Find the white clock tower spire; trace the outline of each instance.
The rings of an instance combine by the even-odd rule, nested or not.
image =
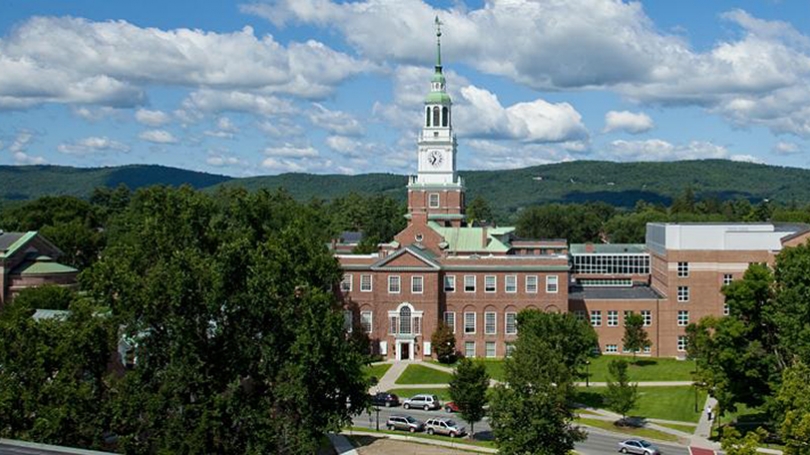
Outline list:
[[[410,178],[408,187],[409,191],[409,206],[412,213],[422,212],[428,214],[428,220],[441,221],[445,224],[460,225],[464,218],[464,188],[462,180],[457,174],[457,144],[452,125],[452,101],[446,90],[446,81],[443,71],[441,59],[441,29],[442,23],[437,16],[435,22],[436,27],[437,47],[435,71],[430,83],[430,91],[425,99],[423,126],[418,141],[418,175]],[[424,199],[424,203],[420,203],[419,198]]]

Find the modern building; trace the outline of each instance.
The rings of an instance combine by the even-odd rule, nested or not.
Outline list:
[[[408,178],[408,226],[374,254],[352,254],[348,240],[331,245],[345,273],[339,290],[346,305],[347,326],[366,332],[372,341],[372,349],[386,358],[401,360],[423,359],[432,357],[431,336],[442,320],[455,332],[457,349],[467,357],[495,358],[507,355],[517,334],[516,314],[526,308],[557,312],[572,312],[592,325],[599,336],[599,349],[606,354],[628,352],[622,345],[625,317],[631,312],[642,314],[652,345],[641,355],[684,357],[686,352],[685,326],[705,316],[728,314],[720,288],[741,276],[750,263],[771,263],[782,248],[804,243],[810,235],[810,226],[791,224],[648,224],[645,244],[569,244],[563,239],[519,239],[513,227],[467,225],[465,214],[465,184],[457,172],[457,141],[453,129],[452,105],[441,63],[440,32],[437,28],[437,63],[424,104],[424,122],[417,143],[418,174]]]
[[[62,286],[73,287],[77,285],[78,270],[74,268],[61,264],[55,261],[64,253],[36,231],[21,233],[0,231],[0,306],[9,301],[23,289],[48,284],[54,284]]]

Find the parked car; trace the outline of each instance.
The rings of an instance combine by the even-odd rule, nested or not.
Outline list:
[[[388,430],[399,430],[408,431],[412,433],[424,430],[424,423],[410,416],[405,416],[393,415],[395,416],[390,416],[386,424]]]
[[[441,407],[438,397],[435,395],[422,394],[418,394],[408,399],[404,399],[403,406],[405,409],[416,408],[420,408],[425,410],[438,409]]]
[[[380,392],[370,396],[372,405],[377,406],[382,406],[387,407],[396,406],[400,404],[400,400],[398,396],[394,394],[386,392]]]
[[[638,439],[629,439],[619,443],[619,452],[627,454],[650,455],[660,455],[661,453],[659,449],[654,445],[647,441]]]
[[[452,438],[465,435],[467,430],[464,426],[460,425],[453,420],[445,418],[431,418],[426,421],[425,426],[427,433],[432,435],[433,434],[446,435]]]
[[[443,406],[445,412],[450,413],[459,412],[458,406],[452,401],[449,402],[446,402]]]

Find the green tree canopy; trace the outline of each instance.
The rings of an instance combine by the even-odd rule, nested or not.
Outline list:
[[[434,351],[439,362],[447,364],[455,362],[457,357],[456,344],[456,339],[452,329],[441,321],[431,337],[431,344]]]
[[[110,243],[102,259],[81,277],[95,299],[113,310],[115,318],[138,343],[138,365],[115,384],[111,430],[120,437],[121,449],[133,453],[313,453],[323,432],[337,430],[350,421],[351,414],[365,408],[367,384],[361,369],[369,358],[348,342],[341,307],[333,292],[343,273],[324,245],[329,236],[318,217],[283,193],[224,191],[212,197],[187,188],[175,189],[155,187],[136,192],[129,206],[110,227]]]
[[[638,397],[637,384],[630,384],[628,370],[629,363],[622,359],[611,360],[609,364],[610,379],[607,385],[606,401],[609,409],[621,415],[623,422],[626,418],[628,412],[634,408]]]
[[[644,327],[644,319],[642,315],[634,313],[630,313],[625,319],[625,328],[622,340],[624,348],[631,350],[635,361],[636,353],[652,345],[648,334]]]
[[[534,310],[525,310],[518,314],[518,337],[513,355],[505,361],[505,385],[499,384],[494,388],[491,401],[491,425],[500,453],[509,454],[555,454],[566,453],[572,449],[575,442],[584,439],[585,435],[572,424],[574,416],[570,406],[575,390],[573,379],[596,342],[596,336],[591,327],[580,323],[573,315],[545,313]]]
[[[462,419],[466,421],[471,427],[470,436],[474,438],[474,425],[484,417],[485,413],[484,406],[487,401],[487,393],[490,378],[483,363],[464,358],[460,360],[449,383],[449,395],[458,407]]]

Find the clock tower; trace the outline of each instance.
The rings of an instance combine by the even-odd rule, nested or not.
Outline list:
[[[425,99],[422,130],[418,140],[418,174],[410,177],[408,188],[409,213],[411,221],[434,221],[444,226],[461,226],[464,222],[464,187],[462,179],[457,175],[457,142],[452,126],[452,103],[449,95],[446,91],[446,82],[441,63],[441,23],[437,16],[436,21],[437,50],[435,70],[430,85],[430,91]]]

